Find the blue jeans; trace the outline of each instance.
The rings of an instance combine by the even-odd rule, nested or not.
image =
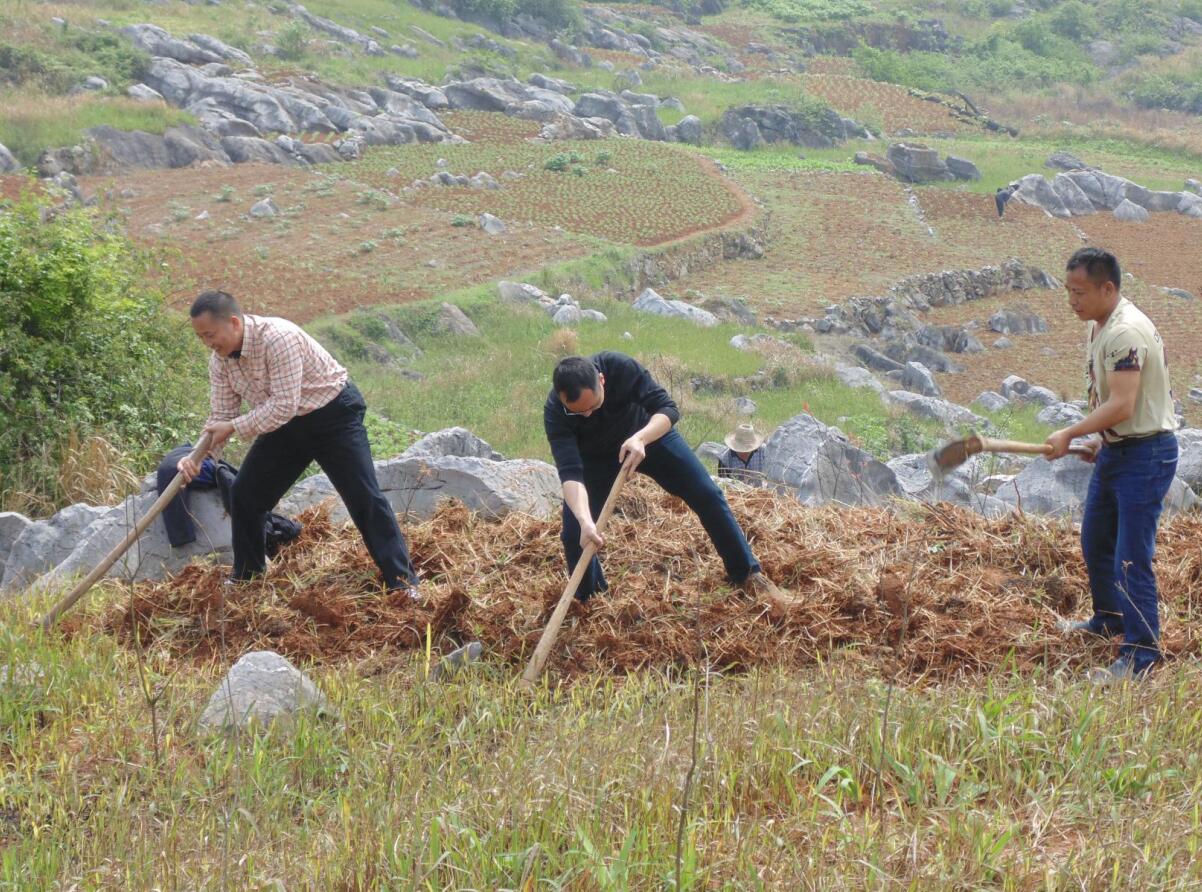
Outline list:
[[[653,479],[670,494],[681,498],[698,517],[724,563],[728,578],[735,583],[743,582],[750,574],[760,571],[760,567],[722,492],[680,434],[674,429],[663,437],[647,446],[645,458],[637,470]],[[607,460],[584,459],[584,482],[588,494],[590,513],[596,521],[621,467],[616,455]],[[582,554],[579,523],[565,502],[563,509],[562,538],[569,574],[573,572]],[[599,559],[594,556],[575,597],[583,601],[608,588]]]
[[[1140,672],[1160,659],[1157,586],[1152,567],[1158,518],[1177,467],[1178,447],[1175,435],[1167,432],[1157,436],[1101,448],[1089,487],[1082,520],[1081,541],[1091,589],[1094,613],[1090,621],[1091,631],[1105,635],[1123,633],[1125,639],[1120,652]]]

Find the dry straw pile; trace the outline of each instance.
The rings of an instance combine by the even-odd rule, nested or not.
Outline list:
[[[855,661],[870,672],[914,680],[987,672],[999,667],[1070,666],[1107,657],[1107,645],[1065,641],[1054,632],[1057,617],[1088,607],[1088,590],[1075,533],[1067,524],[1020,516],[991,521],[949,506],[897,505],[884,509],[810,508],[762,490],[731,492],[730,501],[767,573],[793,594],[797,602],[787,610],[774,609],[732,588],[696,519],[681,502],[640,479],[629,486],[607,535],[606,562],[611,592],[571,611],[549,666],[557,678],[699,665],[737,670],[761,664],[807,665],[819,661]],[[482,640],[490,659],[518,667],[528,658],[565,583],[558,523],[519,516],[490,521],[449,502],[429,521],[406,529],[425,582],[426,605],[381,593],[375,569],[354,529],[337,529],[317,510],[304,516],[305,534],[276,560],[266,581],[221,594],[227,566],[191,566],[169,581],[130,587],[98,621],[127,642],[134,627],[179,658],[224,660],[252,648],[274,649],[291,657],[321,662],[384,658],[431,645],[436,653],[469,639]],[[1158,558],[1164,651],[1172,658],[1199,654],[1195,592],[1202,569],[1202,519],[1181,516],[1162,528]]]

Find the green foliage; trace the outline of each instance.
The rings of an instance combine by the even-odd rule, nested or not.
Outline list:
[[[451,225],[455,227],[466,227],[474,225],[475,221],[473,217],[467,214],[457,213],[451,218]]]
[[[1136,83],[1129,93],[1132,100],[1138,105],[1145,108],[1161,108],[1197,114],[1202,114],[1202,70],[1198,70],[1187,80],[1177,80],[1164,75],[1154,75]]]
[[[959,55],[918,52],[903,53],[860,46],[853,55],[863,71],[872,79],[935,91],[982,89],[1045,87],[1060,83],[1087,84],[1096,78],[1097,70],[1072,42],[1023,23],[1007,37],[994,33],[979,41],[968,44]]]
[[[311,32],[309,27],[301,21],[293,21],[279,31],[276,38],[276,49],[278,57],[286,61],[297,61],[305,57]]]
[[[137,455],[150,456],[192,433],[179,375],[186,372],[192,343],[183,325],[167,315],[161,296],[139,284],[146,265],[129,243],[88,212],[80,210],[59,213],[41,223],[44,204],[29,198],[0,214],[0,491],[17,485],[41,487],[43,494],[52,487],[53,471],[38,475],[39,462],[52,461],[68,434],[99,435]]]
[[[464,19],[503,22],[519,14],[529,15],[557,28],[568,28],[575,25],[579,20],[579,8],[574,0],[450,0],[450,7]]]
[[[160,134],[173,125],[195,122],[193,116],[182,110],[155,103],[144,103],[125,98],[85,96],[71,98],[0,92],[0,142],[7,146],[23,164],[31,166],[44,148],[79,144],[86,129],[106,124],[122,130],[137,130]]]
[[[29,46],[0,42],[0,84],[34,88],[57,94],[63,94],[90,75],[102,76],[113,88],[118,89],[140,80],[150,60],[148,55],[135,48],[125,39],[114,33],[73,30],[59,33],[52,49],[40,49]]]
[[[834,21],[849,19],[874,12],[873,4],[860,0],[743,0],[743,5],[749,8],[761,10],[782,21],[790,23]]]

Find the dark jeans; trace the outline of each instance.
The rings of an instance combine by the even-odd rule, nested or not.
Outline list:
[[[246,580],[262,573],[266,568],[264,524],[268,513],[314,459],[338,492],[389,588],[419,581],[392,507],[379,488],[364,423],[365,401],[353,383],[348,383],[343,392],[324,407],[293,419],[278,429],[256,438],[238,473],[232,489],[231,512],[235,579]]]
[[[216,485],[215,479],[211,482],[202,482],[195,480],[184,488],[163,510],[161,515],[169,543],[173,547],[181,547],[195,541],[197,537],[195,526],[188,507],[187,490],[210,488]],[[189,444],[177,447],[166,454],[159,464],[157,471],[157,489],[160,494],[168,487],[178,473],[177,466],[180,460],[191,453],[193,447]],[[207,459],[208,464],[212,467],[212,459]]]
[[[680,434],[674,429],[662,438],[647,446],[645,458],[638,468],[638,472],[648,475],[670,494],[682,498],[698,517],[723,561],[730,581],[739,583],[752,573],[760,571],[760,567],[722,492]],[[611,460],[584,459],[584,481],[593,520],[598,518],[620,469],[616,454]],[[582,554],[579,522],[564,502],[562,538],[569,573],[573,572]],[[608,588],[599,559],[594,557],[575,597],[582,601]]]
[[[1175,474],[1179,449],[1174,433],[1164,433],[1158,436],[1101,448],[1085,502],[1081,534],[1082,548],[1090,582],[1094,612],[1090,621],[1091,629],[1098,634],[1125,634],[1121,652],[1139,672],[1160,659],[1157,585],[1152,569],[1157,525],[1164,499]]]

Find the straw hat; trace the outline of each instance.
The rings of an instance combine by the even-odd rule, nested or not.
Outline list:
[[[755,431],[753,425],[747,423],[738,425],[736,429],[725,437],[724,441],[728,448],[736,452],[753,452],[760,448],[764,441],[763,437]]]

